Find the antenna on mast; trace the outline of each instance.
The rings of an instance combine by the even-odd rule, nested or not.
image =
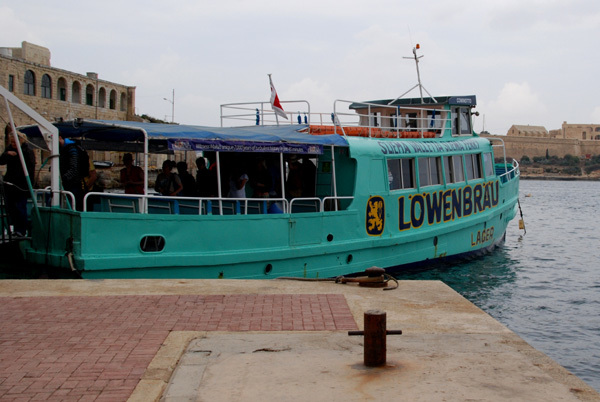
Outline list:
[[[390,105],[410,92],[414,89],[418,87],[419,89],[421,102],[424,103],[423,94],[423,89],[427,93],[434,103],[438,103],[435,99],[427,90],[422,84],[421,81],[419,67],[418,62],[419,64],[419,59],[423,57],[423,55],[417,57],[417,50],[420,49],[420,45],[416,44],[413,48],[413,57],[402,57],[405,59],[414,59],[416,67],[417,73],[418,83],[407,91],[387,104]]]

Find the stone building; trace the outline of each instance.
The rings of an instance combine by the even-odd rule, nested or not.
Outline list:
[[[585,158],[600,154],[600,125],[588,124],[568,124],[564,122],[561,129],[548,131],[544,126],[518,125],[512,125],[506,135],[484,135],[484,137],[498,138],[504,142],[507,156],[519,160],[523,156],[532,157],[550,155],[560,157],[571,155]]]
[[[77,118],[91,119],[141,121],[143,120],[135,115],[135,87],[116,83],[100,79],[98,74],[89,72],[85,75],[72,72],[51,66],[51,54],[49,49],[24,41],[18,48],[0,47],[0,84],[50,122],[60,119],[69,120]],[[94,151],[89,153],[93,161],[111,161],[117,166],[122,164],[122,153]],[[5,105],[3,103],[0,107],[0,153],[4,150],[5,143],[4,128],[9,121]],[[16,126],[35,124],[32,120],[17,108],[10,108]],[[160,166],[167,155],[150,155],[149,165],[153,167]],[[114,182],[114,177],[118,175],[119,166],[114,169],[104,169],[103,172],[109,182]],[[39,185],[45,184],[49,180],[47,168],[38,173]],[[39,168],[47,153],[37,151],[37,168]],[[189,155],[187,164],[193,167],[194,155]],[[0,175],[4,172],[5,166],[0,166]],[[142,156],[137,154],[137,159],[141,160]],[[180,161],[185,158],[178,155]],[[105,183],[110,187],[111,183]]]
[[[84,75],[52,67],[50,62],[51,56],[49,49],[23,41],[21,48],[0,48],[0,85],[2,85],[48,120],[82,118],[117,120],[135,120],[135,87],[115,83],[99,79],[98,73],[88,73]],[[24,125],[33,123],[27,116],[15,109],[11,109],[16,125]],[[0,110],[0,118],[3,123],[8,123],[7,111],[3,106]],[[4,135],[3,129],[0,135]]]
[[[550,133],[558,138],[569,139],[600,141],[600,124],[569,124],[565,121],[560,129],[556,130],[551,130]]]
[[[551,137],[548,131],[545,127],[541,126],[521,125],[512,125],[508,131],[507,136],[535,137],[551,138]]]

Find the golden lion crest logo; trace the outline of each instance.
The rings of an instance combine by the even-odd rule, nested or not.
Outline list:
[[[368,200],[366,208],[366,230],[369,235],[374,236],[378,236],[382,234],[384,229],[385,223],[385,210],[384,201],[382,197],[378,196],[373,196]]]

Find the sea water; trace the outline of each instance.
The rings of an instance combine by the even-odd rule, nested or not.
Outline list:
[[[574,181],[539,181],[521,180],[520,201],[526,233],[518,227],[519,216],[508,224],[505,245],[486,256],[469,262],[442,266],[429,270],[398,275],[398,279],[434,279],[441,280],[516,333],[531,345],[546,354],[600,392],[600,182]]]

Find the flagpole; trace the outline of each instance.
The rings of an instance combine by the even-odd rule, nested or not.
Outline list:
[[[269,73],[268,75],[271,89],[271,100],[270,102],[273,109],[273,104],[274,100],[273,96],[274,88],[272,81],[271,75],[273,74]],[[276,125],[279,125],[278,115],[275,111]]]
[[[287,119],[286,113],[285,112],[282,107],[278,98],[278,96],[273,84],[271,76],[273,74],[268,74],[271,92],[270,102],[276,118],[276,124],[279,125],[279,120],[278,118],[280,114],[283,118]]]

